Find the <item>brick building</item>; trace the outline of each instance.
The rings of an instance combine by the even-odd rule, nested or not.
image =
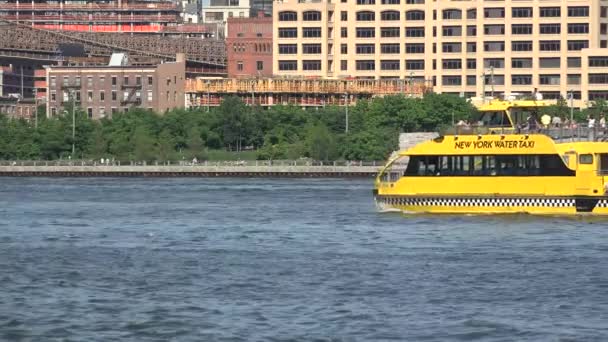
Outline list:
[[[162,114],[168,109],[184,107],[185,103],[184,91],[185,71],[185,59],[183,54],[178,54],[175,62],[170,62],[153,65],[125,65],[124,58],[116,63],[114,56],[108,66],[54,66],[46,68],[47,96],[47,116],[54,116],[60,114],[65,104],[75,101],[76,105],[85,110],[90,118],[98,119],[111,116],[120,111],[126,111],[133,107],[146,108]]]
[[[266,17],[260,11],[259,17],[247,18],[228,18],[227,25],[228,36],[226,40],[227,58],[227,67],[228,77],[234,78],[257,77],[261,76],[268,77],[272,76],[272,18]]]
[[[15,97],[9,96],[11,97],[0,97],[0,113],[12,118],[21,118],[29,120],[35,116],[36,112],[36,106],[37,102],[33,99],[22,99]]]

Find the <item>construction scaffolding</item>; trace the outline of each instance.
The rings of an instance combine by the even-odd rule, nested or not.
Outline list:
[[[359,99],[366,99],[378,96],[401,94],[414,97],[418,97],[431,90],[432,86],[427,82],[412,82],[400,79],[381,80],[339,79],[286,79],[282,78],[272,79],[218,79],[198,78],[186,80],[185,89],[188,107],[218,106],[225,96],[232,95],[240,97],[245,103],[265,106],[280,105],[311,106],[315,107],[329,105],[336,105],[341,106],[353,104]]]

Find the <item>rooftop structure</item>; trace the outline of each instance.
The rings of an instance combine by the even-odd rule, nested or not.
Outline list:
[[[228,28],[228,35],[226,39],[227,59],[227,69],[228,77],[268,77],[272,76],[272,18],[263,16],[261,12],[258,17],[244,18],[228,18],[227,24]]]
[[[536,87],[546,100],[572,96],[576,107],[585,107],[593,100],[608,97],[608,1],[592,0],[569,2],[550,0],[541,2],[528,0],[514,2],[401,0],[351,0],[329,1],[279,0],[274,3],[273,14],[275,38],[273,48],[273,73],[278,76],[299,75],[329,78],[355,77],[361,79],[384,79],[427,80],[433,83],[433,91],[471,97],[481,97],[515,93],[530,93]]]

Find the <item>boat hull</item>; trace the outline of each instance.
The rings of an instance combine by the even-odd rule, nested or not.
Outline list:
[[[435,213],[458,214],[515,214],[522,213],[540,215],[579,215],[583,214],[600,215],[608,215],[608,197],[527,197],[523,196],[483,197],[472,197],[434,196],[430,197],[420,196],[396,196],[376,195],[375,200],[378,208],[382,211],[392,211],[397,210],[409,213]]]

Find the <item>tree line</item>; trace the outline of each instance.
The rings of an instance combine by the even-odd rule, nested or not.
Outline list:
[[[171,161],[196,158],[201,161],[207,159],[210,150],[240,151],[255,151],[257,159],[294,159],[305,157],[317,160],[383,160],[398,147],[398,132],[434,131],[457,120],[469,117],[476,109],[466,100],[454,95],[428,94],[419,99],[398,95],[357,101],[356,105],[348,107],[348,134],[346,130],[346,107],[303,108],[279,105],[268,108],[246,106],[238,97],[228,97],[216,108],[175,109],[160,115],[147,110],[134,108],[125,113],[114,114],[112,119],[90,120],[82,109],[75,109],[75,134],[72,140],[72,115],[69,107],[65,115],[49,118],[39,114],[37,125],[32,121],[12,119],[0,114],[0,160],[51,160],[63,158],[84,159],[112,158],[122,161]],[[72,142],[76,151],[72,157]]]

